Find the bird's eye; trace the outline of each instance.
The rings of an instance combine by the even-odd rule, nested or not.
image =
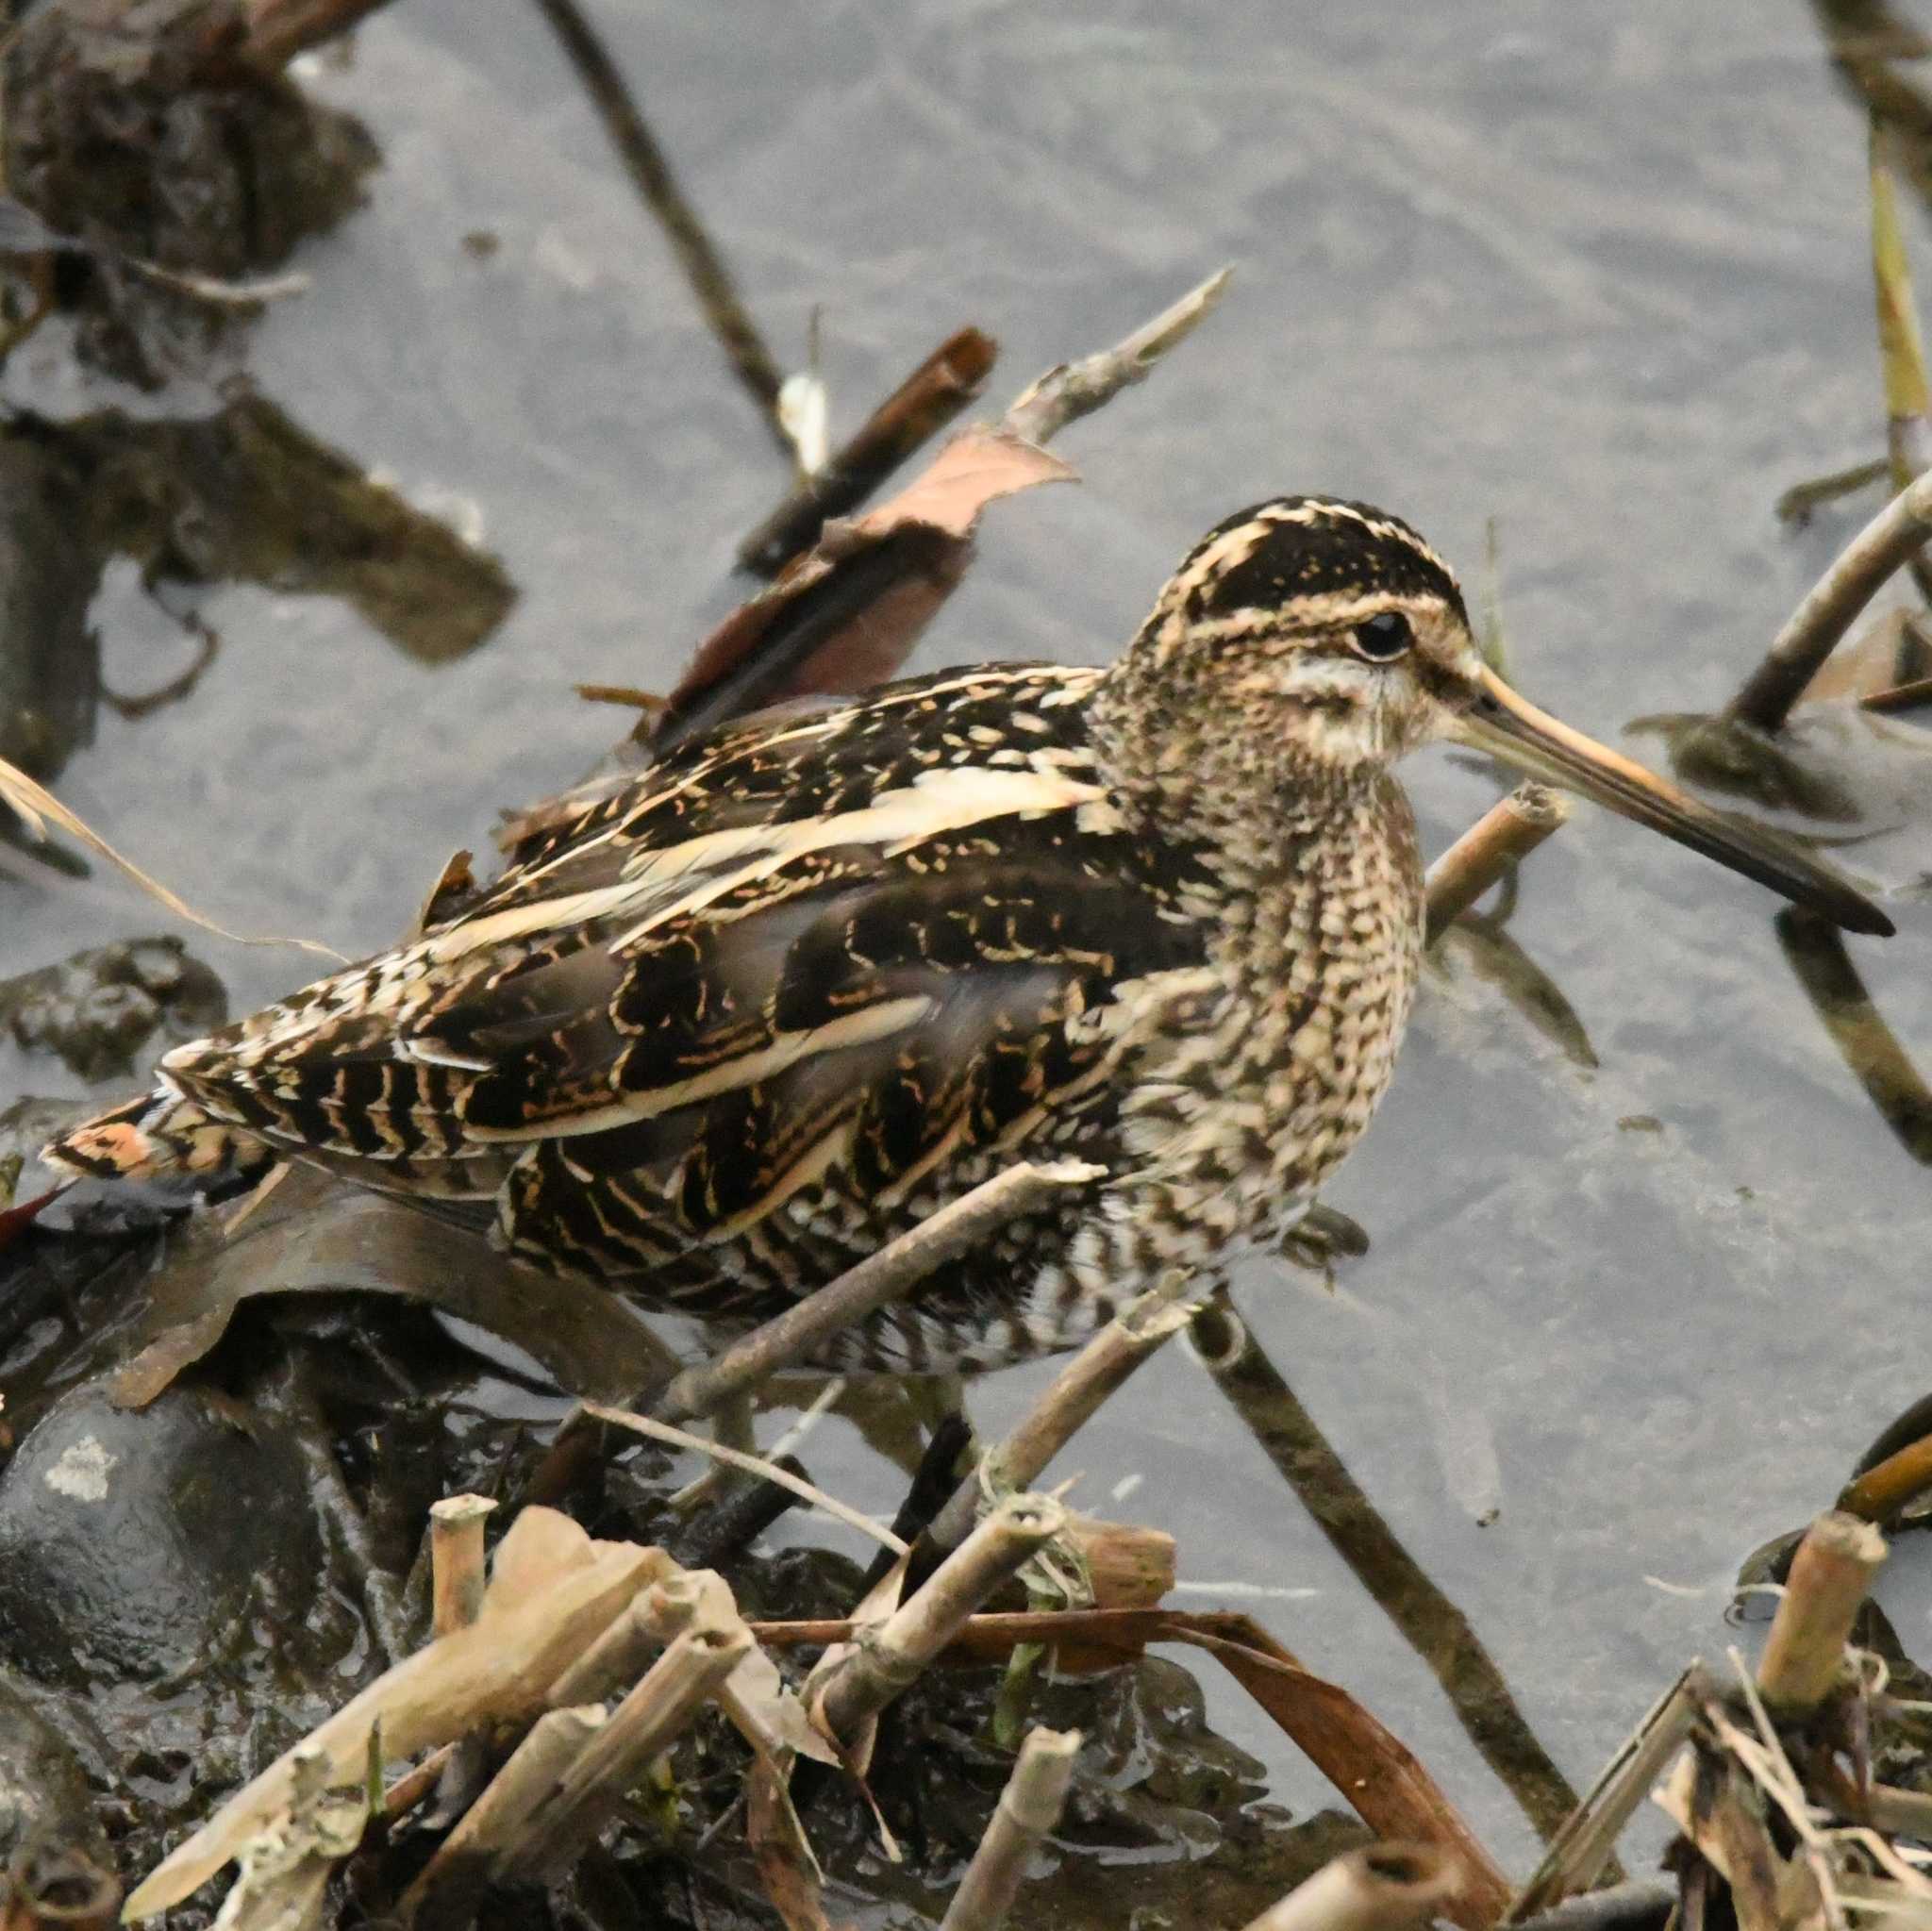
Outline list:
[[[1355,627],[1352,644],[1358,655],[1374,662],[1389,662],[1403,656],[1414,644],[1414,634],[1408,619],[1400,612],[1391,610],[1378,613],[1366,619]]]

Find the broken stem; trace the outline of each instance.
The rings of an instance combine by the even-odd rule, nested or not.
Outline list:
[[[1888,1552],[1884,1539],[1868,1522],[1836,1509],[1820,1516],[1810,1526],[1792,1558],[1785,1589],[1758,1662],[1757,1682],[1767,1706],[1785,1717],[1807,1714],[1827,1697],[1839,1682],[1853,1620]]]
[[[436,1639],[450,1635],[475,1622],[480,1610],[485,1588],[485,1523],[497,1505],[493,1500],[477,1494],[461,1494],[439,1500],[430,1507],[432,1633]]]
[[[1366,1846],[1333,1859],[1286,1897],[1250,1923],[1247,1931],[1397,1931],[1424,1923],[1463,1889],[1463,1868],[1449,1852],[1428,1844],[1382,1842]]]
[[[1010,1908],[1034,1852],[1059,1821],[1081,1738],[1079,1732],[1035,1728],[1027,1735],[991,1821],[941,1923],[940,1931],[999,1931]]]
[[[811,1700],[829,1736],[849,1741],[858,1736],[863,1726],[901,1694],[984,1603],[1064,1525],[1064,1509],[1049,1497],[1023,1494],[1007,1497],[910,1597],[880,1623],[861,1631],[849,1649],[826,1666]]]
[[[982,1501],[990,1494],[1029,1486],[1096,1411],[1144,1362],[1192,1317],[1192,1306],[1178,1297],[1183,1283],[1177,1280],[1151,1290],[1132,1303],[1071,1358],[1027,1413],[958,1487],[915,1544],[913,1574],[966,1541]]]
[[[1437,857],[1426,873],[1427,916],[1425,944],[1433,945],[1453,923],[1568,820],[1571,806],[1561,794],[1536,782],[1526,782],[1502,799]]]
[[[1932,476],[1922,476],[1894,497],[1844,549],[1782,627],[1760,664],[1725,708],[1725,719],[1774,733],[1781,727],[1807,685],[1879,589],[1932,535]]]

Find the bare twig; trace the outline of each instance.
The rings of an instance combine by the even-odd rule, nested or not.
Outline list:
[[[1802,527],[1819,508],[1886,479],[1890,472],[1890,458],[1874,458],[1832,473],[1805,479],[1783,491],[1775,502],[1774,513],[1781,521]]]
[[[1103,1178],[1104,1170],[1087,1163],[1069,1161],[1042,1165],[1027,1162],[1010,1168],[941,1208],[825,1287],[741,1339],[713,1361],[682,1373],[652,1406],[653,1413],[666,1420],[691,1420],[710,1412],[731,1395],[749,1391],[774,1373],[805,1358],[827,1340],[907,1294],[938,1268],[970,1251],[991,1232],[1037,1207],[1061,1190]]]
[[[1027,1735],[993,1815],[942,1921],[940,1931],[999,1931],[1011,1906],[1033,1853],[1059,1821],[1080,1740],[1079,1733],[1035,1728]]]
[[[1127,1379],[1191,1317],[1192,1307],[1177,1298],[1183,1284],[1178,1280],[1140,1296],[1071,1358],[1025,1415],[960,1484],[919,1540],[912,1571],[915,1575],[940,1556],[963,1544],[980,1506],[987,1496],[1030,1485],[1074,1435]]]
[[[492,1499],[475,1494],[463,1494],[441,1499],[430,1507],[432,1630],[438,1639],[474,1623],[482,1605],[485,1584],[484,1553],[486,1519],[498,1506]]]
[[[1764,659],[1724,710],[1724,719],[1773,733],[1781,727],[1807,685],[1878,590],[1932,535],[1932,475],[1919,478],[1889,503],[1845,548],[1783,626]]]
[[[777,409],[784,375],[744,308],[729,271],[681,191],[667,158],[647,128],[620,70],[575,0],[536,0],[587,91],[608,137],[652,214],[658,219],[687,279],[743,388],[752,395],[778,444],[790,458],[796,452]]]
[[[1144,379],[1159,358],[1192,331],[1218,304],[1232,275],[1232,267],[1222,269],[1113,347],[1047,372],[1027,388],[1007,411],[1003,427],[1036,443],[1044,443],[1070,423],[1100,408],[1123,388]]]
[[[1853,1620],[1887,1551],[1883,1537],[1869,1523],[1844,1512],[1831,1511],[1815,1520],[1793,1557],[1784,1592],[1758,1663],[1757,1685],[1767,1705],[1789,1716],[1807,1712],[1824,1700],[1839,1682]]]
[[[1867,694],[1859,700],[1860,707],[1880,714],[1919,708],[1932,703],[1932,677],[1919,677]]]
[[[823,1661],[808,1697],[826,1734],[848,1744],[856,1742],[867,1723],[908,1687],[982,1604],[1063,1527],[1065,1514],[1058,1504],[1044,1496],[1016,1495],[1006,1499],[907,1601],[885,1621],[863,1631],[848,1649]]]
[[[816,541],[827,521],[852,511],[888,476],[958,414],[980,391],[997,355],[996,344],[979,329],[967,326],[940,346],[880,404],[854,436],[815,473],[802,479],[791,493],[741,541],[738,554],[740,564],[760,574],[772,575]]]
[[[1439,856],[1426,874],[1427,909],[1426,944],[1434,944],[1452,923],[1568,820],[1571,806],[1561,794],[1539,783],[1525,782],[1500,801]]]
[[[1458,1860],[1437,1845],[1384,1843],[1366,1846],[1334,1858],[1285,1898],[1251,1922],[1246,1931],[1399,1931],[1423,1923],[1463,1890],[1464,1875]]]
[[[1646,1879],[1630,1881],[1571,1898],[1531,1918],[1520,1921],[1517,1931],[1664,1931],[1679,1898],[1679,1885],[1672,1879]]]

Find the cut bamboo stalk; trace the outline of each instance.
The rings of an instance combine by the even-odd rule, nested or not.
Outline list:
[[[1034,1852],[1059,1822],[1081,1738],[1077,1731],[1058,1732],[1039,1727],[1028,1733],[991,1818],[939,1931],[997,1931],[1004,1924]]]
[[[1436,858],[1426,874],[1427,919],[1425,944],[1433,945],[1454,921],[1475,903],[1505,875],[1569,820],[1571,807],[1565,797],[1542,784],[1528,781],[1501,800]]]
[[[532,1816],[607,1720],[601,1705],[553,1708],[541,1716],[399,1900],[397,1914],[404,1925],[412,1924],[426,1906],[443,1923],[456,1923],[498,1873],[508,1849],[525,1835]]]
[[[1007,1497],[902,1606],[877,1626],[865,1630],[826,1670],[820,1683],[808,1688],[808,1696],[828,1735],[850,1743],[867,1723],[906,1690],[989,1597],[1064,1526],[1065,1513],[1058,1503],[1045,1496],[1020,1494]]]
[[[1463,1874],[1459,1862],[1443,1849],[1426,1844],[1384,1842],[1366,1846],[1333,1859],[1286,1897],[1250,1923],[1247,1931],[1403,1931],[1425,1922],[1462,1889]]]
[[[432,1595],[432,1628],[435,1638],[447,1636],[473,1623],[480,1611],[485,1589],[485,1523],[497,1505],[492,1499],[475,1494],[462,1494],[441,1499],[430,1506]]]
[[[696,1619],[672,1643],[567,1767],[532,1817],[530,1833],[505,1854],[500,1873],[548,1882],[559,1876],[614,1813],[649,1761],[680,1737],[754,1645],[742,1623],[724,1629]]]
[[[1868,1523],[1841,1511],[1830,1511],[1815,1520],[1793,1556],[1787,1583],[1758,1663],[1757,1683],[1767,1706],[1782,1716],[1797,1717],[1815,1709],[1838,1685],[1853,1620],[1888,1552],[1883,1537]]]
[[[1184,1284],[1176,1279],[1142,1294],[1070,1358],[1030,1410],[954,1492],[915,1544],[913,1573],[966,1541],[985,1494],[1031,1485],[1077,1431],[1129,1377],[1192,1316],[1192,1304],[1175,1297]]]

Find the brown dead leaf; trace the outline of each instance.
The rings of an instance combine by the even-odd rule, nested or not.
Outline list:
[[[641,720],[638,740],[660,745],[790,695],[862,691],[895,671],[963,573],[979,515],[988,503],[1046,482],[1076,479],[1075,470],[1043,449],[999,428],[974,424],[952,439],[905,489],[859,519],[830,523],[813,548],[791,563],[771,587],[732,613],[701,643],[661,718]]]
[[[1108,1648],[1124,1659],[1137,1656],[1150,1643],[1178,1641],[1213,1654],[1379,1836],[1438,1844],[1462,1860],[1471,1873],[1464,1893],[1444,1910],[1468,1931],[1484,1931],[1498,1921],[1511,1896],[1508,1882],[1455,1806],[1410,1751],[1345,1690],[1309,1672],[1261,1625],[1241,1613],[1145,1609],[975,1614],[949,1654],[999,1658],[1022,1642]],[[855,1620],[753,1623],[752,1635],[767,1648],[847,1642],[864,1626]]]

